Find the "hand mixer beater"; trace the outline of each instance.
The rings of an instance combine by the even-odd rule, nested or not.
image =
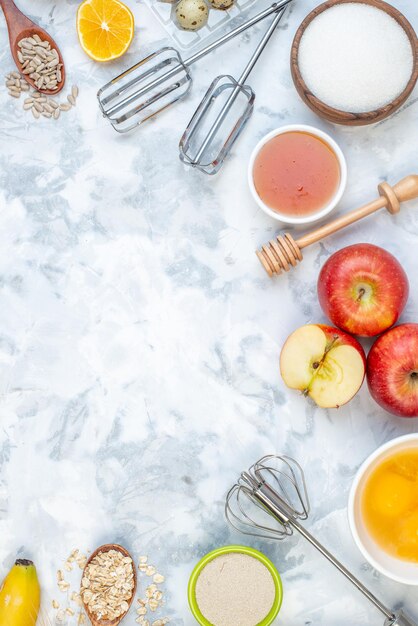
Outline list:
[[[99,90],[97,96],[100,108],[104,117],[108,119],[115,130],[120,133],[126,133],[161,113],[185,97],[189,92],[192,85],[191,66],[220,47],[262,21],[269,16],[275,14],[289,4],[293,0],[279,0],[256,15],[240,24],[232,30],[186,59],[182,58],[180,54],[174,47],[164,47],[155,51],[110,81]]]
[[[233,486],[226,498],[225,512],[228,522],[239,531],[245,534],[270,539],[282,539],[293,534],[295,530],[308,541],[352,583],[385,617],[384,626],[418,626],[415,622],[402,611],[393,611],[388,608],[377,598],[344,566],[318,541],[308,532],[300,522],[307,519],[310,511],[309,502],[303,470],[296,461],[286,456],[268,455],[259,460],[247,471],[242,472],[237,484]]]

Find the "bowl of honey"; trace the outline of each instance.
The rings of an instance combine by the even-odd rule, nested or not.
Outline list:
[[[349,500],[349,521],[354,540],[363,555],[373,567],[388,577],[400,583],[418,586],[418,433],[403,436],[395,439],[378,448],[361,466],[352,485]]]
[[[276,129],[267,134],[256,146],[251,156],[248,168],[248,180],[251,194],[261,209],[271,217],[285,224],[302,225],[308,224],[324,218],[337,206],[345,190],[347,179],[347,168],[345,158],[338,144],[327,134],[321,130],[307,125],[288,125]]]

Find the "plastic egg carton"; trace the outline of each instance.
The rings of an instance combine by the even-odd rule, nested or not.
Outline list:
[[[207,40],[212,39],[215,34],[219,36],[227,32],[229,24],[236,18],[241,15],[254,5],[261,5],[260,0],[236,0],[234,6],[227,10],[217,10],[209,7],[209,17],[207,25],[199,30],[194,32],[186,31],[179,28],[176,23],[174,14],[177,1],[169,2],[162,0],[144,0],[159,20],[175,42],[177,47],[184,49],[191,49],[195,47],[202,47]]]

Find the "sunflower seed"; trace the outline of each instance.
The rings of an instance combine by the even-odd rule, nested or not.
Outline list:
[[[20,98],[20,92],[16,93],[17,92],[8,91],[9,95],[15,98]]]
[[[77,98],[79,94],[79,90],[77,86],[75,85],[73,85],[71,90],[71,94],[75,100]]]
[[[67,97],[68,102],[72,105],[75,106],[76,102],[75,97],[71,94],[70,93]]]
[[[43,105],[35,101],[33,104],[33,106],[40,114],[43,110]]]
[[[38,110],[34,107],[33,106],[31,110],[33,115],[37,120],[40,116],[40,114]]]
[[[29,91],[29,84],[25,81],[23,82],[22,82],[21,86],[21,90],[24,91]]]
[[[27,103],[23,105],[23,109],[26,110],[28,110],[32,108],[33,106],[33,104],[31,103]]]

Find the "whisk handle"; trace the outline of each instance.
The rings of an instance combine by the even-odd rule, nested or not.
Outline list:
[[[270,15],[285,7],[294,0],[280,0],[279,2],[275,2],[269,7],[224,35],[217,40],[206,46],[187,59],[185,61],[185,65],[189,66],[193,64],[216,49],[263,20]]]
[[[412,622],[404,621],[393,621],[396,617],[393,611],[390,610],[366,587],[338,560],[317,540],[296,520],[292,519],[289,523],[308,541],[356,587],[387,619],[385,625],[386,626],[418,626],[418,625]],[[406,618],[400,612],[398,617]]]
[[[395,621],[391,620],[386,620],[384,626],[418,626],[417,622],[412,620],[402,611],[399,611],[394,615]]]

